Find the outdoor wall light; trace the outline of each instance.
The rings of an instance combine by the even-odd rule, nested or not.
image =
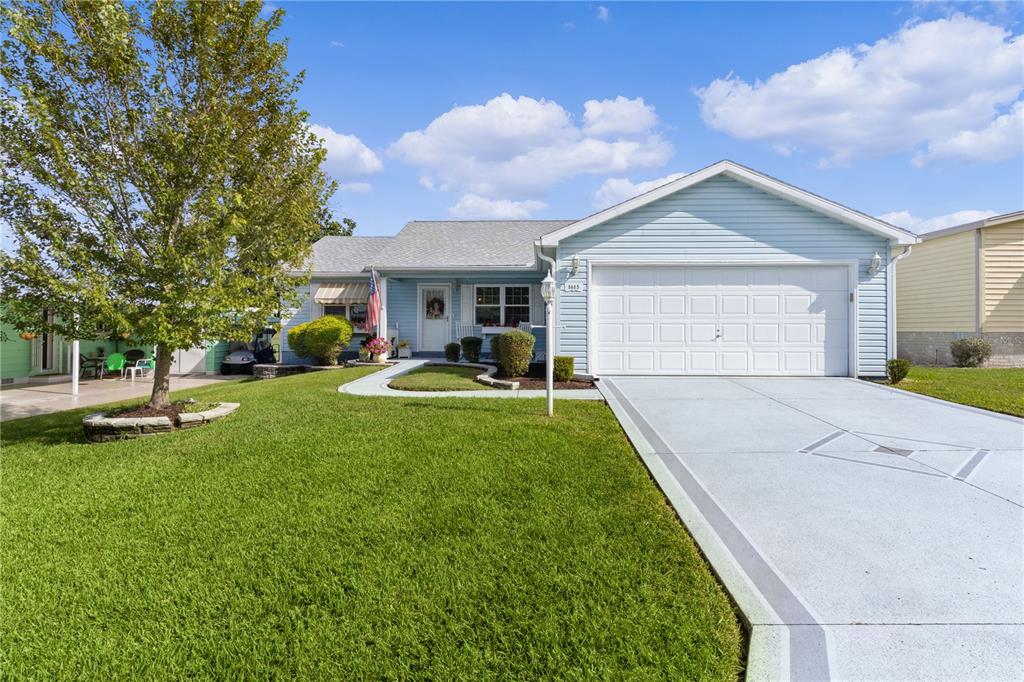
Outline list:
[[[881,267],[882,260],[879,253],[875,252],[871,260],[868,270],[868,274],[872,276],[878,273]]]
[[[580,259],[577,253],[571,258],[570,276],[574,276],[578,273],[580,266]]]

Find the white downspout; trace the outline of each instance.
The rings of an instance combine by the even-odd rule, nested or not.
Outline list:
[[[895,318],[896,304],[896,263],[911,253],[913,245],[906,245],[905,250],[897,256],[890,259],[889,265],[891,266],[889,270],[891,274],[890,280],[888,284],[891,298],[893,302],[892,309],[893,318]],[[896,319],[892,320],[891,333],[889,358],[895,358],[898,349],[897,340],[897,328]]]

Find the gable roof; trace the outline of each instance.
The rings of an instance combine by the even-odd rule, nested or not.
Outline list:
[[[923,234],[919,237],[922,242],[955,234],[962,232],[971,231],[984,228],[1024,219],[1024,210],[993,216],[987,218],[933,231]]]
[[[321,238],[313,246],[309,265],[314,274],[353,275],[361,273],[367,265],[373,262],[393,237],[345,236],[331,236]]]
[[[724,175],[856,227],[885,237],[899,244],[912,244],[918,241],[913,233],[781,181],[731,161],[723,160],[660,186],[654,189],[587,217],[545,235],[539,240],[541,245],[555,245],[561,240],[716,176]]]

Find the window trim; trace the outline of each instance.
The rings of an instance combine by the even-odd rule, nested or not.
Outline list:
[[[499,307],[500,328],[506,328],[505,310],[507,306],[505,292],[507,288],[525,288],[527,292],[527,300],[525,304],[511,304],[511,307],[525,307],[527,311],[527,323],[532,325],[533,299],[533,285],[528,283],[495,284],[484,283],[473,285],[473,325],[488,328],[496,327],[487,327],[477,322],[477,308],[482,307]],[[478,296],[476,291],[480,288],[499,288],[499,300],[497,304],[477,304]]]
[[[351,321],[351,313],[350,308],[354,305],[366,305],[366,303],[319,303],[320,318],[326,316],[326,307],[345,307],[345,319],[351,323],[353,328],[353,334],[369,334],[362,325]]]

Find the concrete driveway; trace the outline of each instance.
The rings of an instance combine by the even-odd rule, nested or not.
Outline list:
[[[1020,680],[1024,674],[1024,421],[947,403],[852,379],[676,378],[611,377],[598,384],[651,471],[752,624],[749,679],[840,680]]]

